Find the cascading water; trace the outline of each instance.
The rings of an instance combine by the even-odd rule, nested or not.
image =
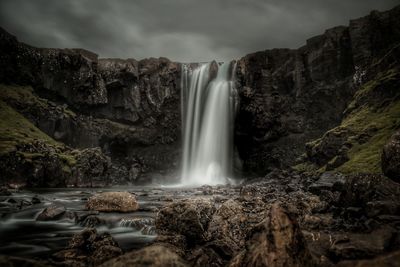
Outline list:
[[[219,65],[214,62],[201,65],[193,70],[185,64],[182,69],[182,114],[184,143],[183,152],[183,160],[182,185],[199,185],[206,184],[211,185],[222,184],[226,184],[231,173],[232,165],[233,135],[233,124],[236,99],[236,92],[234,86],[234,82],[235,64],[229,62]],[[218,71],[216,77],[212,79],[211,71],[217,67]]]

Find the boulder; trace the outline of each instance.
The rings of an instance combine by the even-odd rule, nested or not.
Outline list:
[[[229,266],[233,267],[246,266],[266,266],[270,267],[297,266],[314,266],[314,263],[298,224],[286,211],[281,208],[279,204],[275,203],[272,206],[266,219],[252,230],[254,231],[246,244],[246,249],[240,253],[231,261]]]
[[[400,131],[397,131],[390,139],[383,149],[381,163],[382,161],[382,170],[385,175],[389,178],[396,182],[400,183]]]
[[[67,248],[54,254],[53,255],[54,260],[58,262],[62,262],[70,264],[73,266],[97,266],[110,259],[118,256],[122,254],[122,251],[119,246],[109,233],[98,234],[95,228],[88,228],[74,235],[70,241]]]
[[[329,250],[329,257],[336,262],[343,260],[351,260],[367,258],[372,258],[381,254],[388,251],[393,246],[392,242],[394,242],[396,233],[394,229],[390,227],[384,227],[370,233],[364,234],[365,233],[355,234],[348,234],[338,237],[337,236]]]
[[[111,161],[109,157],[103,154],[100,148],[89,148],[81,150],[77,153],[76,158],[76,164],[74,170],[74,181],[69,182],[75,186],[82,187],[107,186],[110,183],[109,178],[109,170],[111,165]]]
[[[131,212],[135,211],[139,209],[139,204],[134,195],[128,192],[102,192],[104,193],[99,193],[89,198],[86,204],[86,209],[93,210],[105,212]]]
[[[219,254],[221,254],[225,257],[232,257],[241,250],[244,246],[246,235],[246,230],[245,226],[248,220],[246,215],[243,210],[241,203],[232,199],[229,199],[221,205],[212,217],[208,227],[207,238],[213,246],[218,248]]]
[[[189,266],[179,255],[173,248],[160,244],[154,244],[136,251],[127,253],[123,255],[108,261],[101,265],[101,267],[133,267],[140,266],[147,267],[145,266],[160,267],[182,267]]]
[[[62,206],[52,205],[43,210],[37,217],[36,220],[39,221],[43,221],[56,220],[60,218],[66,213],[66,209]]]
[[[156,228],[159,233],[167,235],[178,234],[185,236],[188,243],[198,243],[206,239],[206,232],[213,213],[215,212],[215,208],[211,200],[202,198],[197,198],[195,199],[187,199],[172,203],[159,211],[156,220]]]

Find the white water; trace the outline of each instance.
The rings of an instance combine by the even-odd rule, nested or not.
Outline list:
[[[184,64],[182,71],[182,107],[183,129],[184,144],[183,151],[183,164],[182,177],[181,181],[183,185],[201,185],[205,184],[212,185],[228,183],[232,168],[233,126],[236,93],[234,87],[234,78],[235,66],[231,67],[231,62],[219,65],[217,77],[210,81],[210,71],[211,63],[203,64],[193,70]]]

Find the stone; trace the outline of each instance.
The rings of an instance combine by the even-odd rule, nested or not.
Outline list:
[[[243,210],[242,204],[232,199],[229,199],[222,204],[212,216],[207,232],[207,240],[209,240],[213,247],[217,247],[220,254],[224,257],[231,258],[242,249],[243,249],[247,232],[246,231],[247,217]]]
[[[237,255],[230,263],[229,267],[250,266],[266,266],[270,267],[297,266],[315,266],[312,258],[299,226],[295,220],[288,215],[286,211],[282,209],[278,203],[272,205],[268,215],[265,220],[253,229],[252,234],[246,244],[246,249]]]
[[[397,131],[390,139],[383,149],[381,163],[382,161],[382,170],[385,175],[394,181],[400,183],[400,131]]]
[[[98,234],[95,228],[88,228],[74,235],[69,242],[67,248],[52,255],[55,261],[68,264],[72,263],[72,266],[97,266],[106,261],[121,255],[122,251],[110,234],[106,233],[102,234]]]
[[[94,210],[104,212],[131,212],[135,211],[139,209],[139,204],[134,195],[128,192],[102,192],[104,193],[99,193],[89,198],[86,204],[86,208],[90,210]]]
[[[324,172],[317,181],[310,185],[308,189],[309,191],[318,195],[322,193],[321,192],[325,190],[330,191],[340,191],[344,188],[345,182],[345,178],[343,174]]]
[[[36,219],[38,221],[43,221],[56,220],[60,218],[66,213],[66,209],[62,206],[52,205],[46,208],[40,213],[39,214]]]
[[[215,207],[210,199],[196,198],[193,199],[187,199],[174,202],[161,209],[157,215],[155,224],[156,224],[157,233],[170,235],[174,233],[182,235],[186,237],[188,243],[196,243],[206,239],[206,232],[213,213],[215,212]]]
[[[115,258],[100,265],[102,267],[131,267],[140,266],[147,267],[145,266],[160,267],[185,267],[190,265],[181,258],[176,252],[173,248],[164,245],[158,244],[154,244],[133,252],[129,252],[119,257]]]
[[[329,250],[330,257],[335,261],[360,259],[361,258],[371,258],[376,256],[385,252],[392,246],[391,242],[393,242],[395,235],[395,230],[390,227],[384,227],[374,231],[370,233],[365,234],[361,233],[359,234],[348,234],[341,238],[337,238],[333,243]]]

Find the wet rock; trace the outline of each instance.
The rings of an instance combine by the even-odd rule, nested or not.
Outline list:
[[[400,183],[400,130],[393,135],[383,149],[382,157],[381,162],[382,160],[382,170],[385,175],[394,181]]]
[[[74,180],[68,182],[78,187],[84,187],[105,186],[110,184],[109,174],[109,170],[111,166],[111,162],[110,158],[103,154],[100,148],[87,148],[76,153],[76,162],[73,174]]]
[[[392,242],[393,242],[396,232],[393,228],[388,227],[384,227],[367,234],[349,234],[337,237],[329,250],[330,258],[332,258],[335,262],[343,260],[349,260],[367,258],[371,258],[383,253],[393,246]]]
[[[200,242],[206,238],[206,233],[211,217],[215,210],[213,203],[208,199],[196,198],[194,199],[187,199],[178,201],[170,204],[159,211],[156,220],[156,228],[159,233],[168,235],[172,233],[181,234],[187,238],[188,243],[195,243]]]
[[[33,204],[37,204],[41,203],[41,199],[37,196],[33,196],[35,197],[32,197],[31,203]]]
[[[94,215],[90,215],[86,217],[85,217],[83,221],[80,222],[80,225],[84,227],[92,228],[97,226],[105,224],[105,221]]]
[[[56,220],[62,217],[66,212],[66,209],[64,208],[66,207],[53,205],[46,208],[38,215],[36,219],[37,221],[41,221]]]
[[[0,196],[9,196],[13,194],[6,188],[4,187],[1,187],[0,190]]]
[[[231,262],[229,266],[233,267],[240,266],[299,266],[314,266],[314,263],[306,244],[304,238],[296,221],[288,215],[288,213],[277,204],[273,204],[267,217],[263,222],[253,229],[253,233],[247,242],[246,249],[236,256]]]
[[[309,186],[308,190],[311,192],[319,195],[323,191],[340,191],[344,188],[345,184],[345,176],[341,174],[336,173],[332,173],[326,172],[327,173],[323,173],[317,181]]]
[[[135,196],[128,192],[102,192],[104,193],[99,193],[89,198],[88,202],[87,202],[86,206],[89,210],[93,210],[107,212],[131,212],[135,211],[139,209],[139,205],[137,201]]]
[[[220,255],[221,253],[224,258],[230,258],[242,249],[244,245],[247,232],[246,231],[246,227],[248,223],[248,219],[241,204],[237,201],[230,199],[223,203],[213,215],[208,227],[207,236],[207,240],[209,240],[213,247],[217,247]]]
[[[64,250],[61,251],[54,254],[53,255],[54,260],[58,262],[64,262],[70,264],[72,263],[73,266],[79,265],[90,266],[97,266],[106,261],[118,256],[122,254],[122,250],[121,250],[116,242],[109,233],[99,234],[97,233],[96,229],[92,228],[88,228],[79,233],[75,234],[69,242],[68,247]]]
[[[154,244],[144,248],[137,251],[127,253],[121,256],[108,261],[101,265],[101,267],[132,267],[136,266],[171,267],[183,267],[190,266],[186,261],[182,259],[173,247],[158,244]]]

